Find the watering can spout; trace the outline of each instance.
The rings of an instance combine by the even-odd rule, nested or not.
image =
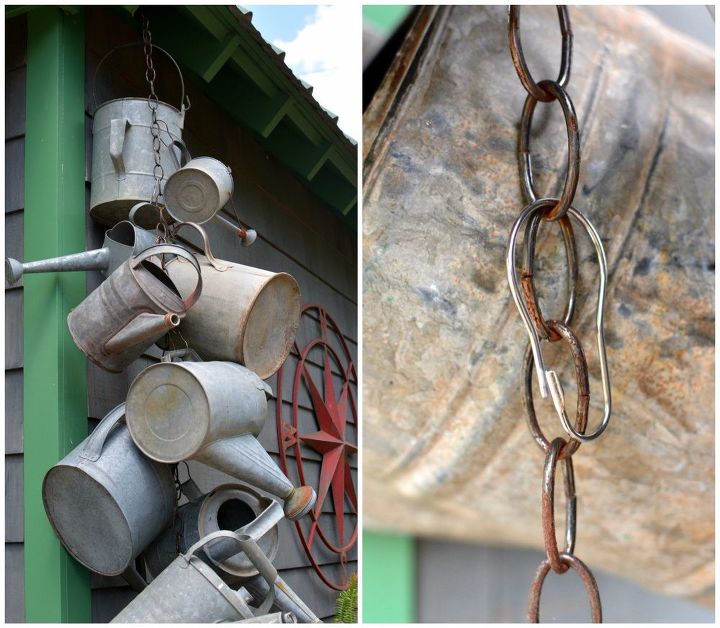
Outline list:
[[[288,518],[294,520],[306,514],[315,503],[316,495],[311,487],[303,486],[295,488],[252,434],[244,434],[236,437],[215,441],[193,455],[194,459],[228,474],[257,488],[285,500],[284,511]]]
[[[105,343],[105,349],[112,353],[119,353],[130,347],[152,338],[158,340],[167,330],[178,326],[180,322],[180,316],[175,313],[162,314],[140,313]]]
[[[11,258],[6,258],[5,262],[6,280],[11,285],[17,283],[25,273],[58,272],[95,270],[107,270],[109,262],[109,248],[103,248],[64,256],[31,262],[23,263]]]

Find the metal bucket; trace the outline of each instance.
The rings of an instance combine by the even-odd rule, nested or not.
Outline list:
[[[255,540],[270,562],[275,559],[279,546],[277,524],[284,516],[282,508],[276,501],[264,497],[244,486],[237,484],[225,484],[204,495],[198,494],[196,498],[179,508],[174,525],[160,534],[144,553],[145,564],[152,575],[157,575],[173,561],[179,551],[184,552],[201,538],[222,529],[235,531],[239,534],[246,534]],[[232,540],[228,540],[229,552],[218,544],[206,552],[208,561],[237,580],[244,580],[258,576],[258,571],[244,553],[237,553],[239,548]],[[190,497],[186,482],[182,491]]]
[[[227,531],[220,531],[207,536],[191,547],[188,552],[179,556],[113,619],[111,623],[213,623],[242,620],[267,614],[274,600],[273,586],[261,605],[256,609],[250,608],[245,599],[244,590],[234,591],[204,562],[194,554],[210,543],[221,538],[232,538],[240,549],[247,555],[266,580],[272,584],[278,576],[276,570],[250,538]]]
[[[169,328],[176,327],[185,313],[197,300],[202,289],[202,280],[198,264],[193,255],[181,247],[167,244],[153,246],[124,262],[95,290],[70,313],[67,320],[69,331],[77,346],[98,366],[111,372],[120,372],[163,335]],[[195,284],[185,299],[181,296],[183,289],[179,290],[161,267],[150,262],[151,257],[165,254],[179,256],[188,262],[188,268],[194,268],[197,275]]]
[[[109,275],[133,255],[137,255],[157,242],[155,234],[139,227],[129,221],[121,221],[106,232],[102,248],[94,250],[39,261],[22,263],[12,258],[6,258],[5,263],[6,280],[11,285],[17,283],[25,273],[59,272],[98,270],[104,275]]]
[[[69,553],[78,561],[92,571],[109,576],[119,575],[132,568],[134,560],[170,521],[175,504],[175,488],[172,473],[169,466],[157,463],[144,457],[134,444],[125,426],[119,423],[124,415],[124,404],[120,404],[101,421],[90,436],[49,470],[45,476],[42,489],[43,501],[48,518],[56,534]]]
[[[255,438],[260,433],[267,416],[267,397],[273,394],[270,387],[250,370],[238,364],[227,362],[166,362],[148,366],[133,381],[127,395],[127,424],[134,441],[144,454],[157,461],[172,463],[193,458],[283,500],[287,518],[296,519],[307,513],[314,503],[316,497],[313,488],[306,486],[295,488]]]
[[[190,222],[201,224],[212,219],[229,200],[233,191],[233,181],[230,168],[218,160],[211,157],[198,157],[191,160],[168,177],[164,190],[164,199],[167,211],[178,222]]]
[[[243,364],[264,379],[274,374],[286,360],[297,333],[302,305],[297,281],[289,274],[271,272],[222,260],[218,260],[226,269],[220,272],[206,257],[197,255],[203,278],[203,292],[196,305],[181,322],[180,331],[189,344],[206,360],[226,360]],[[187,290],[193,279],[191,265],[179,258],[167,264],[167,272],[179,288]]]

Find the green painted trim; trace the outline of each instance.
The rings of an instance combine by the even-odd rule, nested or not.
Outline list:
[[[416,622],[415,603],[415,543],[413,538],[399,535],[364,531],[362,540],[363,550],[362,575],[361,579],[362,593],[362,623],[409,623]]]
[[[27,622],[90,622],[91,616],[89,572],[70,557],[55,536],[44,511],[41,489],[45,472],[87,435],[87,390],[85,357],[75,346],[66,328],[66,315],[85,297],[85,278],[83,273],[49,273],[29,275],[24,278],[24,492],[25,618]],[[29,260],[46,258],[85,250],[84,14],[69,15],[56,7],[39,7],[28,14],[25,163],[24,255]]]
[[[371,24],[382,33],[389,35],[399,26],[412,9],[412,5],[364,5],[362,9],[363,15],[363,20]]]

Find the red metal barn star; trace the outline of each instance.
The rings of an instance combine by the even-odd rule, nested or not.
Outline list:
[[[357,498],[352,473],[351,461],[358,449],[352,440],[352,432],[357,433],[357,413],[355,399],[357,387],[357,376],[354,364],[344,336],[336,323],[320,305],[305,305],[301,319],[308,324],[301,327],[297,337],[306,332],[306,328],[319,325],[320,335],[306,342],[301,351],[296,341],[292,354],[277,374],[277,395],[276,412],[279,448],[282,470],[290,477],[288,461],[294,457],[299,484],[308,484],[304,460],[320,458],[319,478],[316,484],[317,503],[308,516],[294,523],[308,558],[324,583],[333,589],[345,590],[349,582],[346,569],[347,553],[357,541]],[[331,578],[322,568],[319,561],[328,551],[339,555],[342,572],[340,579]],[[296,362],[292,390],[292,399],[283,403],[283,374],[291,372],[292,361]],[[346,539],[345,517],[354,514],[354,527]],[[321,514],[330,495],[335,515]],[[291,404],[291,421],[285,422],[283,408]],[[326,528],[328,519],[334,520],[335,528],[334,533]],[[312,427],[308,423],[308,414],[313,416]],[[351,509],[346,513],[346,503]]]

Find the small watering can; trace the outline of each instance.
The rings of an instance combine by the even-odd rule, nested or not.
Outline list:
[[[90,214],[96,220],[105,224],[113,224],[128,217],[129,209],[138,203],[152,199],[155,183],[154,173],[155,163],[152,129],[153,115],[147,98],[122,98],[109,101],[97,107],[93,117],[93,140]],[[153,49],[164,53],[172,62],[179,75],[182,92],[180,110],[163,102],[157,102],[156,116],[160,123],[159,157],[165,179],[178,168],[178,159],[174,152],[178,142],[181,143],[186,105],[184,82],[180,70],[172,56],[160,47],[153,45]],[[134,42],[114,49],[104,56],[97,67],[95,77],[110,55],[121,49],[142,44]],[[95,90],[95,79],[93,85],[93,99]]]
[[[47,516],[56,534],[69,553],[88,569],[106,576],[129,574],[139,579],[133,567],[134,560],[171,520],[175,504],[175,485],[170,467],[147,459],[135,446],[126,428],[121,422],[124,417],[125,404],[121,404],[106,415],[89,437],[49,470],[45,476],[42,488],[43,501]]]
[[[286,273],[275,273],[214,258],[206,245],[206,256],[197,256],[203,279],[203,292],[195,306],[181,322],[179,330],[187,341],[204,360],[225,360],[243,364],[264,380],[273,375],[284,363],[292,347],[299,324],[302,304],[298,284],[292,276]],[[180,289],[188,290],[193,280],[193,267],[181,259],[177,258],[167,264],[167,272]]]
[[[120,372],[172,327],[176,327],[189,308],[197,301],[202,289],[202,280],[200,268],[194,256],[181,246],[164,244],[150,247],[121,264],[99,287],[88,295],[68,316],[67,322],[70,333],[77,346],[97,365],[110,372]],[[187,260],[188,268],[195,268],[197,277],[189,295],[184,300],[175,284],[161,267],[149,261],[153,256],[173,255]]]
[[[164,362],[147,367],[133,381],[127,394],[127,425],[134,441],[145,455],[160,462],[172,463],[194,459],[284,500],[284,512],[289,519],[298,519],[309,511],[316,499],[315,491],[307,485],[295,488],[256,439],[267,418],[267,397],[273,394],[270,387],[250,370],[238,364],[227,362]]]
[[[113,619],[111,623],[211,623],[235,621],[266,615],[274,602],[274,584],[277,577],[277,571],[250,537],[223,530],[209,535],[200,540],[185,553],[180,555]],[[240,550],[244,552],[269,584],[269,594],[258,608],[254,609],[247,604],[247,592],[242,588],[238,591],[231,589],[208,565],[194,554],[212,542],[224,538],[232,539]]]
[[[192,500],[178,509],[173,527],[167,529],[148,547],[143,556],[149,572],[154,576],[164,570],[177,556],[178,550],[184,552],[201,538],[221,529],[233,530],[240,534],[249,535],[258,545],[270,562],[274,561],[279,545],[277,523],[284,518],[284,511],[278,502],[261,496],[253,490],[238,484],[228,484],[217,487],[204,496],[190,479],[182,487],[184,494]],[[237,580],[245,580],[259,575],[256,568],[231,539],[224,539],[206,551],[209,562]]]
[[[5,259],[6,280],[11,285],[17,283],[25,273],[61,272],[99,270],[104,276],[110,274],[133,255],[137,255],[156,243],[155,235],[151,232],[145,230],[128,221],[121,221],[106,232],[102,248],[90,251],[32,262],[23,263],[11,258]]]

